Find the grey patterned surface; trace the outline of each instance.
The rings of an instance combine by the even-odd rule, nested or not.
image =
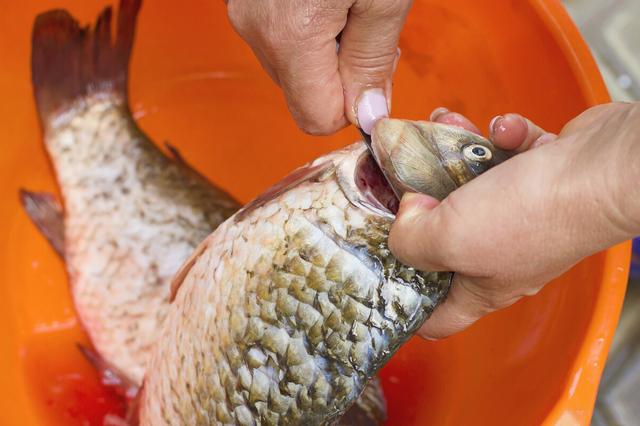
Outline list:
[[[603,74],[612,96],[616,100],[630,100],[640,98],[640,39],[640,1],[636,0],[565,0],[564,3],[578,25],[583,35],[591,47]]]
[[[564,2],[590,46],[597,60],[613,99],[621,101],[640,99],[640,0],[565,0]],[[629,285],[621,319],[610,351],[609,358],[602,379],[592,422],[594,426],[640,425],[640,283],[631,281]]]

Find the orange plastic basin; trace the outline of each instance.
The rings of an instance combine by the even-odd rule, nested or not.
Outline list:
[[[440,342],[426,342],[416,338],[395,356],[382,373],[389,404],[389,425],[481,425],[588,424],[600,376],[624,295],[630,252],[628,243],[588,258],[536,296],[481,321],[466,332]],[[17,196],[18,187],[56,191],[56,185],[41,140],[31,92],[29,67],[31,26],[37,12],[63,6],[88,23],[104,5],[103,1],[40,0],[27,2],[0,1],[0,179],[1,266],[0,305],[0,424],[5,425],[101,425],[103,414],[122,412],[120,401],[100,385],[95,373],[74,346],[86,340],[74,313],[63,265],[21,211]],[[323,140],[302,135],[291,122],[280,92],[261,70],[249,49],[228,25],[222,1],[203,0],[193,1],[148,0],[141,11],[131,71],[131,104],[142,127],[158,142],[171,141],[199,170],[246,202],[297,165],[358,138],[353,128]],[[609,100],[606,90],[585,44],[557,0],[447,0],[417,0],[401,40],[402,56],[395,81],[393,116],[422,119],[437,105],[463,112],[484,125],[494,114],[520,110],[553,132],[586,107]]]

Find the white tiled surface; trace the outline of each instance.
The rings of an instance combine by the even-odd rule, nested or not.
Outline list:
[[[640,99],[640,0],[563,0],[594,53],[613,99],[623,101]],[[620,323],[617,330],[602,379],[592,422],[592,426],[613,426],[640,425],[640,283],[630,282]]]

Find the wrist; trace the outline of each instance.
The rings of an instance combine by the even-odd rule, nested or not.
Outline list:
[[[621,172],[621,165],[614,151],[620,148],[617,144],[595,138],[585,132],[579,132],[573,136],[564,137],[556,143],[538,148],[547,160],[545,167],[545,186],[551,194],[550,204],[545,207],[547,219],[556,231],[549,236],[553,241],[554,251],[558,257],[570,262],[574,262],[633,237],[638,221],[632,220],[634,207],[629,201],[627,172]]]
[[[619,131],[610,139],[602,142],[606,150],[603,154],[609,156],[612,160],[607,168],[600,166],[604,175],[603,182],[610,188],[608,209],[608,213],[612,223],[612,228],[618,228],[620,233],[624,235],[623,240],[640,235],[640,103],[618,105],[622,110],[616,124]]]
[[[631,238],[640,234],[640,185],[640,141],[640,104],[610,104],[605,106],[597,107],[597,115],[578,124],[580,128],[570,133],[562,145],[566,154],[562,161],[565,168],[561,181],[568,195],[564,202],[569,203],[565,208],[571,216],[581,234],[575,238],[582,241],[586,256]]]

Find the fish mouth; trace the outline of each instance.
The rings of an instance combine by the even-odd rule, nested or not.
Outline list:
[[[479,135],[454,126],[428,122],[394,119],[380,119],[373,128],[370,145],[367,150],[359,155],[356,162],[355,183],[360,197],[370,205],[378,209],[395,215],[399,207],[399,199],[406,192],[423,193],[441,201],[457,188],[510,157],[512,154],[499,150],[487,139]],[[467,148],[475,148],[487,153],[486,158],[476,159],[467,154]]]
[[[394,215],[397,213],[399,206],[399,201],[377,162],[368,150],[365,150],[359,157],[356,164],[355,177],[356,186],[361,196],[365,200],[372,205],[384,211],[386,211]]]
[[[421,193],[442,200],[459,187],[503,161],[511,155],[498,149],[487,139],[479,135],[455,126],[422,121],[404,120],[387,118],[379,120],[374,127],[371,136],[371,146],[375,160],[393,191],[399,197],[408,192]],[[484,158],[477,159],[468,153],[468,148],[482,150],[485,154]]]

